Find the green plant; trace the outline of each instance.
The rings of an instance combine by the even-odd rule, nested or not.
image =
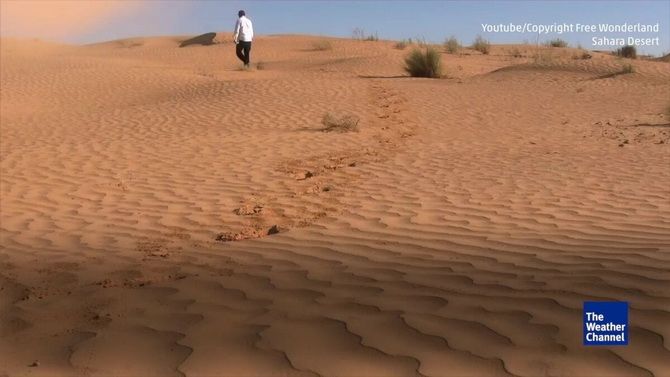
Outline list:
[[[569,44],[565,41],[559,38],[557,38],[546,42],[546,45],[550,47],[567,47],[568,45]]]
[[[482,36],[478,35],[473,43],[471,47],[475,50],[480,52],[483,54],[489,54],[490,50],[490,42],[484,39]]]
[[[461,46],[457,39],[453,36],[450,36],[444,43],[444,47],[446,52],[451,54],[455,54],[456,53],[460,50]]]
[[[428,47],[424,50],[418,49],[414,49],[405,59],[405,65],[404,69],[413,77],[439,78],[442,74],[441,57],[439,52],[433,48]]]
[[[616,50],[614,53],[617,56],[625,58],[635,59],[637,58],[636,47],[630,45],[626,45]]]

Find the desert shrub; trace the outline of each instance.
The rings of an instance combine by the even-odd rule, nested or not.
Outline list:
[[[405,65],[404,69],[413,77],[418,77],[437,78],[441,77],[441,57],[439,52],[432,48],[426,48],[425,50],[419,49],[414,49],[405,59]]]
[[[355,27],[352,33],[352,38],[356,40],[363,40],[365,37],[365,33],[363,29],[357,27],[356,29]]]
[[[517,48],[515,48],[511,50],[511,55],[515,58],[519,58],[523,57],[523,55],[519,49]]]
[[[324,115],[322,119],[322,123],[324,127],[322,130],[325,132],[347,132],[358,131],[358,126],[360,119],[358,116],[351,114],[334,114],[329,112]]]
[[[317,51],[321,51],[332,50],[332,44],[330,41],[326,40],[320,40],[312,43],[312,46],[313,50]]]
[[[372,34],[364,38],[365,41],[378,41],[379,39],[377,33],[373,34],[375,35]]]
[[[416,42],[418,46],[423,48],[428,46],[428,44],[425,39],[425,37],[417,37],[416,40]]]
[[[633,65],[631,64],[624,64],[621,69],[618,73],[621,74],[627,74],[634,73],[635,71],[635,69]]]
[[[480,52],[483,54],[489,54],[490,50],[490,43],[482,37],[481,36],[477,36],[471,47],[475,50]]]
[[[568,45],[569,44],[565,41],[559,38],[557,38],[552,40],[551,40],[546,43],[548,47],[567,47]]]
[[[635,46],[627,45],[620,48],[615,51],[615,55],[621,57],[633,59],[636,59],[637,55]]]
[[[573,59],[578,60],[584,60],[591,59],[592,57],[592,56],[588,51],[584,50],[579,54],[574,56],[573,55]]]
[[[364,29],[358,27],[353,30],[352,34],[352,38],[356,40],[367,41],[378,41],[379,39],[377,33],[369,35],[366,35]]]
[[[402,50],[406,48],[412,42],[405,41],[407,40],[403,40],[401,41],[397,41],[399,42],[395,43],[394,48]]]
[[[449,37],[446,41],[445,39],[444,45],[445,51],[450,54],[454,54],[458,52],[460,50],[461,46],[457,39],[453,36]]]

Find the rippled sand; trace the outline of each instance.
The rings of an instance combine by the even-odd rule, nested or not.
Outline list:
[[[539,63],[529,46],[494,46],[491,55],[443,55],[448,78],[440,80],[403,78],[403,52],[390,43],[331,39],[333,50],[315,51],[316,37],[276,36],[257,39],[251,57],[262,69],[240,70],[232,44],[178,48],[180,38],[141,38],[84,46],[64,46],[35,41],[2,40],[0,112],[0,375],[231,376],[309,375],[336,376],[490,376],[501,375],[664,376],[670,374],[670,145],[670,116],[664,113],[670,97],[670,63],[635,60],[636,73],[615,75],[626,62],[601,53],[582,61],[579,50],[544,49]],[[630,345],[626,347],[582,347],[582,301],[621,300],[630,302]],[[328,111],[360,116],[360,132],[323,133],[321,119]]]

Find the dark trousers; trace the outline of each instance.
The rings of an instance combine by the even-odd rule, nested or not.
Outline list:
[[[236,46],[236,54],[239,59],[246,65],[244,66],[248,66],[250,61],[250,54],[251,44],[252,42],[239,41],[237,45]]]

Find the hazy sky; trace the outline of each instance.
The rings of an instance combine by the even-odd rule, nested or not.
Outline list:
[[[423,37],[428,41],[440,42],[452,34],[467,45],[478,33],[495,43],[535,42],[537,33],[486,33],[482,29],[481,23],[496,24],[503,23],[564,24],[637,23],[660,24],[660,31],[645,34],[591,33],[569,33],[540,35],[540,41],[559,37],[573,44],[593,49],[611,49],[612,47],[593,46],[591,37],[659,37],[660,46],[638,47],[638,52],[658,54],[670,51],[670,1],[466,1],[298,1],[128,0],[38,0],[0,0],[0,35],[34,37],[78,43],[84,43],[143,35],[195,34],[212,31],[230,31],[235,21],[237,9],[245,9],[252,20],[257,34],[298,33],[350,37],[354,28],[361,28],[370,33],[377,33],[381,39],[397,39]]]

